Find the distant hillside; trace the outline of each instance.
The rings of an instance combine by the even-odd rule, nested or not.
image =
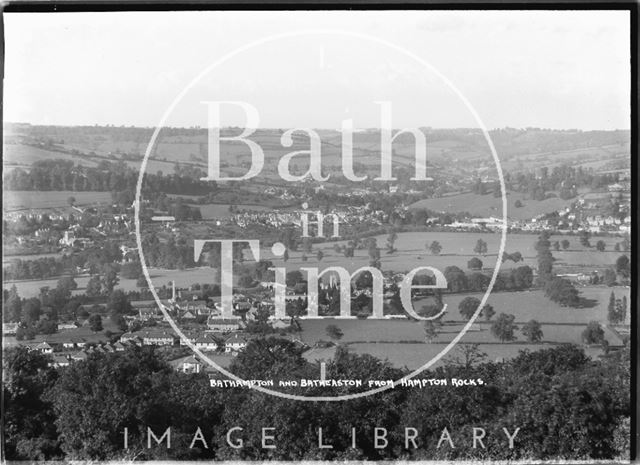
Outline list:
[[[138,167],[153,132],[152,128],[101,126],[34,126],[22,124],[5,124],[5,166],[26,166],[37,159],[52,158],[70,158],[79,163],[94,166],[102,160],[123,160]],[[508,128],[490,131],[504,170],[512,172],[534,170],[543,166],[551,167],[559,164],[582,165],[599,169],[613,169],[628,168],[630,149],[630,131],[587,131]],[[437,129],[423,128],[427,142],[428,163],[435,168],[460,170],[466,173],[479,169],[494,169],[493,161],[481,131],[474,129]],[[200,128],[164,128],[152,153],[150,170],[170,172],[176,162],[205,168],[207,160],[207,130]],[[309,139],[304,133],[295,133],[293,147],[282,147],[280,143],[282,129],[259,129],[250,137],[263,148],[267,161],[279,159],[283,154],[296,150],[309,149]],[[355,133],[353,140],[354,159],[358,169],[377,171],[379,164],[379,131],[374,129]],[[341,134],[333,130],[319,130],[322,141],[323,166],[339,168],[342,146]],[[226,142],[221,145],[224,161],[230,168],[248,166],[250,156],[244,144]],[[401,135],[394,143],[395,161],[410,168],[414,157],[414,141],[411,135]],[[223,136],[238,134],[240,130],[236,128],[222,129]],[[275,163],[267,163],[267,169],[275,170]]]

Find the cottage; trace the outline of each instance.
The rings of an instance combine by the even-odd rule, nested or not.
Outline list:
[[[118,352],[121,352],[126,350],[127,346],[120,341],[118,341],[113,344],[113,348]]]
[[[210,335],[203,335],[195,340],[195,346],[199,349],[206,351],[215,351],[218,346],[214,338]]]
[[[70,364],[69,360],[66,356],[60,355],[54,355],[53,358],[52,362],[50,362],[50,366],[52,366],[55,368],[65,367],[69,365]]]
[[[115,347],[112,346],[114,345],[108,344],[104,344],[102,347],[106,353],[113,353],[116,351]]]
[[[75,362],[76,361],[83,361],[87,359],[87,354],[84,352],[78,352],[71,355],[70,356],[70,360]]]
[[[239,301],[234,304],[234,309],[240,312],[248,312],[251,308],[251,303],[247,301]]]
[[[145,321],[152,319],[162,319],[163,315],[161,311],[158,307],[158,303],[154,300],[141,300],[137,301],[132,301],[131,304],[132,308],[138,313],[138,319]],[[170,309],[170,302],[167,300],[161,300],[160,302],[165,308]]]
[[[188,346],[187,341],[195,345],[195,341],[200,337],[201,333],[201,331],[195,330],[183,330],[183,336],[185,337],[180,337],[179,344],[182,346]]]
[[[184,373],[199,373],[203,370],[204,366],[199,360],[195,358],[196,357],[192,355],[180,361],[177,365],[176,369]]]
[[[195,315],[209,315],[211,309],[207,305],[207,300],[194,300],[192,301],[188,301],[181,305],[184,310],[191,313]]]
[[[45,341],[43,341],[43,342],[35,346],[35,350],[37,350],[44,354],[49,354],[53,353],[53,348],[50,344]]]
[[[59,331],[66,330],[75,330],[77,327],[74,321],[71,323],[58,323],[58,329]]]
[[[86,343],[85,339],[77,337],[78,338],[71,338],[68,340],[63,341],[62,344],[63,348],[69,350],[79,349],[83,348],[86,344]]]
[[[142,307],[138,309],[138,316],[141,321],[147,321],[153,319],[161,319],[162,315],[157,307]]]
[[[131,343],[136,345],[140,345],[142,343],[142,339],[139,334],[128,332],[123,334],[122,334],[120,338],[120,342],[125,343]]]
[[[162,346],[173,345],[177,340],[176,336],[166,331],[149,331],[142,334],[143,345],[155,345]]]
[[[240,351],[245,349],[247,345],[247,340],[237,334],[236,334],[226,339],[225,344],[225,352],[236,353]]]

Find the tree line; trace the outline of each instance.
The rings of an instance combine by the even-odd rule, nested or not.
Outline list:
[[[341,402],[303,402],[279,398],[247,389],[212,389],[207,374],[183,374],[172,369],[152,347],[134,347],[123,353],[89,355],[87,360],[59,369],[50,368],[48,356],[21,348],[8,350],[3,358],[5,411],[5,453],[8,460],[332,460],[487,460],[628,459],[630,438],[630,358],[628,348],[593,362],[579,349],[571,344],[533,352],[524,351],[508,362],[489,362],[477,346],[461,345],[442,367],[422,373],[425,379],[481,379],[484,386],[434,386],[427,389],[394,388],[372,396]],[[244,379],[315,379],[319,367],[306,361],[293,342],[272,337],[253,340],[244,352],[233,360],[230,371]],[[340,345],[332,362],[327,365],[328,379],[398,379],[406,372],[368,355],[355,355]],[[286,392],[302,395],[336,395],[354,392],[354,388],[293,388]],[[147,426],[158,438],[171,426],[171,449],[165,443],[147,448]],[[274,427],[276,449],[262,449],[260,442],[262,427]],[[387,428],[389,448],[375,448],[372,429],[376,426]],[[470,439],[472,427],[482,426],[487,433],[482,447],[474,448]],[[244,442],[241,449],[227,446],[226,431],[238,426],[244,429],[235,435]],[[404,427],[416,428],[419,432],[416,447],[404,445]],[[513,449],[509,448],[501,429],[518,430]],[[324,441],[332,444],[332,449],[318,449],[317,428],[323,428]],[[449,431],[453,448],[448,441],[437,448],[444,427]],[[189,447],[199,426],[203,437]],[[351,447],[352,427],[357,431],[356,448]],[[125,427],[128,433],[126,450],[123,443]]]
[[[76,165],[73,161],[58,159],[51,160],[38,160],[31,164],[29,171],[19,167],[4,174],[3,180],[5,189],[10,190],[35,191],[84,191],[135,192],[139,174],[138,170],[132,168],[122,161],[118,162],[101,161],[97,167],[91,167]],[[216,182],[206,181],[201,181],[191,173],[172,174],[166,175],[160,171],[156,173],[145,173],[143,185],[143,192],[156,193],[162,192],[186,195],[206,195],[217,190]],[[200,172],[203,177],[205,172]]]

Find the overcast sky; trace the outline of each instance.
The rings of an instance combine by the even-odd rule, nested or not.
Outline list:
[[[255,106],[260,111],[260,127],[339,127],[341,119],[353,117],[356,127],[379,127],[377,99],[393,102],[395,126],[469,127],[476,125],[468,109],[440,76],[445,76],[471,104],[487,127],[525,127],[597,129],[629,128],[630,95],[629,14],[623,11],[518,12],[510,11],[300,12],[178,12],[31,14],[5,14],[5,42],[4,121],[67,125],[96,124],[155,126],[178,94],[207,66],[248,43],[277,34],[316,29],[357,32],[400,46],[400,50],[372,40],[341,34],[315,33],[271,40],[235,55],[203,77],[178,104],[166,123],[175,126],[206,125],[205,100],[243,100]],[[229,112],[222,125],[243,125],[241,112]],[[429,63],[438,73],[420,63],[412,54]]]

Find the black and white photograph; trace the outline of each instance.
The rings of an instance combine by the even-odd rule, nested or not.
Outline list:
[[[7,3],[3,10],[2,177],[2,461],[8,463],[261,462],[574,463],[632,463],[636,460],[637,340],[636,210],[637,99],[637,3],[587,8],[452,9],[421,7],[306,8],[302,5],[247,9],[206,7],[133,9],[113,4],[53,8]]]

